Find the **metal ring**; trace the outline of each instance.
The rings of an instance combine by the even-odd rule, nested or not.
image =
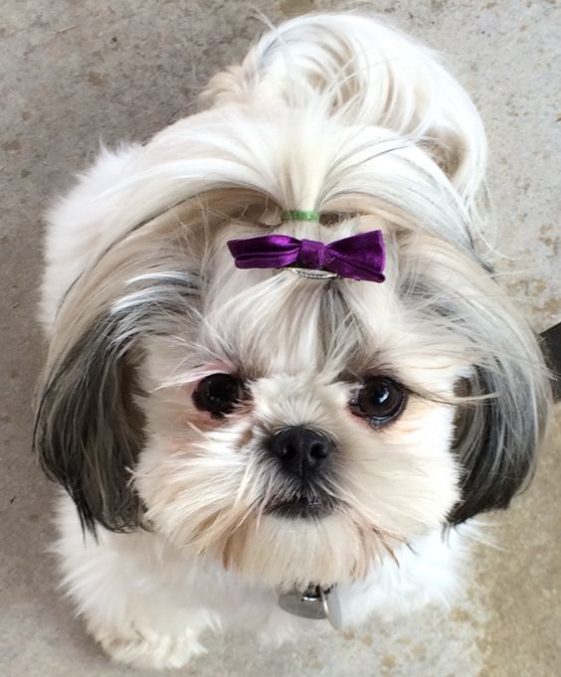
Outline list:
[[[336,273],[329,271],[309,269],[299,268],[291,268],[293,267],[284,269],[290,271],[297,275],[297,276],[309,279],[333,279],[338,277]]]

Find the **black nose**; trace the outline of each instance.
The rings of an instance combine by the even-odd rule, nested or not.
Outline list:
[[[269,446],[270,451],[279,459],[285,471],[303,478],[308,475],[313,475],[325,460],[335,449],[335,444],[328,436],[304,426],[291,426],[283,429],[271,438]]]

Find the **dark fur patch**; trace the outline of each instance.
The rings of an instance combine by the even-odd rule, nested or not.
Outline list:
[[[461,470],[460,486],[461,499],[448,516],[449,525],[457,525],[480,513],[507,508],[511,500],[531,479],[538,449],[544,435],[551,399],[551,394],[546,371],[537,342],[522,318],[512,317],[506,297],[502,306],[499,288],[496,297],[482,295],[476,286],[472,293],[458,293],[455,286],[456,272],[442,264],[437,288],[429,273],[419,268],[414,269],[410,277],[404,280],[402,295],[410,306],[420,308],[419,314],[429,320],[431,328],[463,337],[479,356],[472,366],[472,375],[458,384],[457,396],[466,400],[457,407],[456,432],[453,448]]]
[[[459,459],[462,468],[461,487],[462,499],[454,508],[448,520],[450,524],[457,525],[480,513],[508,508],[512,499],[531,479],[535,464],[535,456],[543,431],[545,408],[539,412],[524,411],[524,396],[532,397],[528,387],[524,388],[523,373],[520,374],[519,391],[513,392],[499,383],[501,370],[487,370],[476,368],[474,376],[467,384],[467,395],[472,396],[486,395],[488,398],[464,406],[460,409],[456,424],[456,448],[462,447]]]
[[[161,274],[159,279],[150,278],[150,285],[130,293],[96,316],[77,340],[66,348],[47,372],[40,390],[34,435],[34,445],[46,474],[64,487],[76,504],[82,525],[94,533],[97,523],[113,531],[125,531],[136,527],[141,523],[142,507],[138,496],[131,485],[130,472],[135,466],[144,441],[144,417],[137,403],[141,395],[135,369],[143,355],[142,339],[149,335],[164,334],[177,329],[187,319],[193,298],[197,293],[197,288],[186,274]]]

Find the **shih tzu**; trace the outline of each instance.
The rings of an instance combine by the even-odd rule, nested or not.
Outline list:
[[[35,445],[46,473],[66,490],[58,506],[58,551],[66,589],[92,635],[114,660],[138,666],[179,667],[201,652],[200,635],[209,628],[243,626],[277,643],[310,627],[310,618],[328,618],[336,626],[354,625],[373,615],[382,620],[452,594],[465,541],[460,525],[479,513],[504,508],[529,477],[546,423],[551,393],[536,337],[494,280],[480,207],[486,157],[484,129],[473,103],[432,52],[374,18],[352,14],[326,14],[293,19],[264,36],[240,64],[214,76],[202,97],[203,111],[169,126],[147,143],[105,152],[49,214],[41,314],[51,345],[38,395]]]

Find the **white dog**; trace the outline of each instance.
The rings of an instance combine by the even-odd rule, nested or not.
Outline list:
[[[140,666],[179,667],[202,650],[198,637],[207,629],[235,623],[277,643],[311,625],[310,617],[328,616],[335,625],[357,624],[373,613],[382,619],[449,595],[454,588],[462,539],[457,526],[479,513],[505,507],[530,474],[548,414],[549,388],[537,340],[494,280],[482,237],[479,204],[487,151],[482,122],[470,99],[429,50],[376,20],[353,14],[299,17],[268,33],[240,64],[214,77],[203,96],[204,110],[165,129],[146,144],[106,151],[49,215],[41,316],[51,341],[48,362],[39,393],[35,443],[47,473],[67,490],[58,506],[58,547],[66,588],[92,635],[115,660]]]

